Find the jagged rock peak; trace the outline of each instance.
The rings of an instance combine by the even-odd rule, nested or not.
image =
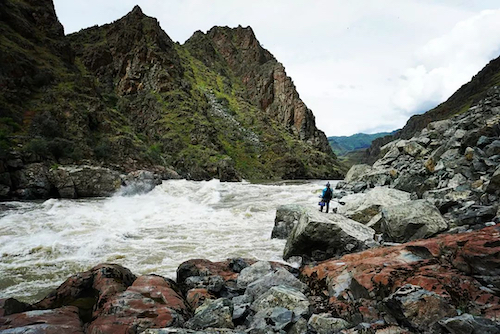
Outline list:
[[[133,9],[130,13],[130,14],[137,15],[144,15],[143,11],[142,10],[139,5],[135,5]]]

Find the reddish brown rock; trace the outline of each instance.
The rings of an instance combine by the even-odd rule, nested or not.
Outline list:
[[[454,308],[491,318],[497,318],[500,313],[500,299],[497,292],[485,286],[479,281],[489,277],[498,277],[500,270],[500,227],[497,225],[473,232],[453,235],[443,235],[430,239],[417,241],[397,246],[373,249],[353,254],[348,254],[337,260],[329,260],[316,265],[305,266],[301,271],[301,275],[310,286],[313,293],[318,296],[327,295],[329,299],[328,304],[331,311],[346,319],[361,317],[370,322],[375,316],[373,307],[364,307],[368,305],[373,306],[373,302],[389,296],[402,287],[408,284],[418,286],[436,295]],[[429,303],[438,307],[439,303]],[[379,318],[383,317],[379,312]]]
[[[2,317],[0,317],[0,332],[11,330],[16,333],[59,334],[83,334],[84,332],[83,327],[78,314],[78,307],[68,306],[52,310],[41,310],[24,312]]]
[[[198,288],[196,289],[192,289],[187,292],[186,297],[186,301],[193,311],[194,310],[201,306],[206,299],[215,299],[217,298],[210,293],[209,293],[207,289],[202,288]]]
[[[0,299],[0,317],[6,316],[31,310],[31,306],[30,305],[23,302],[21,302],[13,298],[4,298]]]
[[[160,328],[172,326],[181,326],[185,321],[189,314],[189,310],[173,281],[154,275],[147,275],[145,276],[140,276],[127,290],[116,295],[106,302],[103,306],[96,311],[97,315],[96,319],[89,325],[87,332],[92,334],[117,333],[140,333],[148,328]]]
[[[90,320],[93,310],[98,308],[104,304],[108,299],[118,293],[126,290],[134,281],[137,277],[131,271],[119,265],[113,264],[99,264],[88,271],[76,274],[67,279],[64,283],[39,302],[33,305],[35,309],[52,309],[70,305],[77,306],[80,310],[83,319],[86,321]]]

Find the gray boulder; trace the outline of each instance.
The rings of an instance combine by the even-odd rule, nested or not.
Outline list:
[[[386,187],[376,187],[364,193],[360,194],[354,194],[343,197],[342,201],[344,201],[345,205],[339,207],[337,213],[342,214],[358,222],[365,224],[369,222],[380,211],[380,207],[400,204],[410,200],[410,193]]]
[[[232,321],[233,305],[230,299],[223,298],[212,300],[207,299],[202,305],[195,310],[195,314],[185,325],[186,328],[198,330],[211,327],[216,328],[226,328],[233,329],[234,325]]]
[[[302,282],[287,270],[283,268],[278,268],[274,271],[269,273],[248,285],[245,294],[249,296],[253,300],[254,300],[274,286],[286,286],[294,288],[304,293],[308,288],[308,286]]]
[[[309,210],[302,215],[299,219],[299,223],[295,226],[287,240],[284,251],[283,258],[286,260],[293,256],[302,256],[304,260],[324,260],[329,258],[363,250],[375,245],[373,238],[374,234],[374,230],[362,224],[338,214],[332,214],[326,215],[316,211]]]
[[[351,326],[350,323],[343,319],[339,318],[332,317],[332,315],[327,313],[323,313],[321,314],[313,314],[309,320],[308,324],[310,328],[314,329],[315,332],[319,334],[323,334],[336,333]]]
[[[292,230],[295,225],[298,221],[299,217],[304,214],[304,207],[294,204],[285,205],[279,206],[276,212],[275,223],[272,232],[271,238],[286,239]]]
[[[237,279],[237,289],[244,289],[251,283],[271,272],[272,270],[270,263],[267,261],[259,261],[250,266],[243,269],[240,273]]]
[[[449,225],[442,216],[437,208],[431,203],[425,200],[416,200],[409,202],[393,206],[385,207],[381,209],[381,229],[384,235],[384,240],[394,242],[398,242],[402,243],[412,240],[424,238],[428,238],[447,229]]]
[[[68,170],[58,167],[50,169],[49,177],[50,181],[56,190],[58,194],[61,198],[76,198],[77,196],[74,182]]]
[[[498,192],[496,191],[500,190],[500,166],[498,166],[495,171],[491,177],[490,181],[486,189],[487,192],[491,193]]]
[[[23,166],[25,167],[13,173],[17,185],[16,195],[22,199],[44,199],[48,198],[50,194],[51,186],[48,176],[49,170],[45,164],[39,163],[34,163]]]
[[[281,286],[276,286],[271,288],[252,303],[251,308],[253,311],[257,312],[278,307],[285,308],[292,311],[299,316],[306,316],[310,313],[309,309],[310,303],[305,295],[301,292],[293,288]]]

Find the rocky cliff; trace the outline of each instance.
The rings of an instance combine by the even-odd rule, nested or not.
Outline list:
[[[0,9],[0,110],[0,169],[3,198],[11,198],[21,185],[27,165],[38,163],[47,168],[71,165],[97,165],[125,172],[141,169],[153,170],[165,176],[177,173],[182,177],[199,180],[214,178],[229,181],[255,179],[338,178],[341,174],[335,157],[323,132],[316,128],[314,116],[300,98],[284,67],[259,43],[250,27],[242,28],[215,27],[205,34],[197,31],[184,45],[174,43],[160,27],[156,19],[146,16],[137,6],[126,16],[110,24],[92,27],[66,37],[57,18],[52,1],[6,0]]]

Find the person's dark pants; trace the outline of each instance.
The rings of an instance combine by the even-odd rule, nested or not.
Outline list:
[[[326,213],[330,212],[329,211],[329,203],[330,201],[323,200],[323,201],[325,204],[324,206],[320,206],[320,211],[323,212],[323,207],[326,207]]]

